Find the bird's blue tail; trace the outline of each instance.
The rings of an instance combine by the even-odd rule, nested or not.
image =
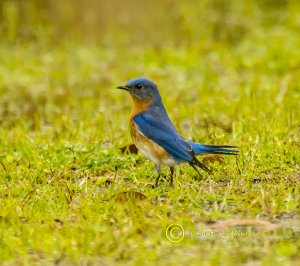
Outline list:
[[[222,145],[206,145],[198,143],[193,142],[189,142],[193,149],[197,156],[198,155],[213,154],[232,155],[238,155],[239,153],[238,147],[234,146]]]

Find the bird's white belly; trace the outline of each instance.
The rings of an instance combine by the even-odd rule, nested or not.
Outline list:
[[[153,162],[157,165],[163,165],[168,166],[170,167],[175,165],[178,164],[171,156],[169,156],[167,152],[162,157],[161,154],[157,152],[157,147],[154,148],[153,146],[158,146],[157,144],[151,141],[153,143],[150,143],[150,139],[148,142],[145,142],[139,141],[138,140],[134,142],[140,152],[147,158]],[[158,148],[162,149],[164,148],[160,147]]]

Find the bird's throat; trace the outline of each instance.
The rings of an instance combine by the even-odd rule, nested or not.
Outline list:
[[[133,103],[132,109],[131,111],[130,118],[132,118],[141,113],[147,111],[149,106],[153,103],[153,100],[151,99],[139,99],[133,96],[132,95]]]

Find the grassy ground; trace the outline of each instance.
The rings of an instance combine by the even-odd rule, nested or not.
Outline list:
[[[6,265],[47,265],[55,264],[68,265],[155,264],[162,265],[189,264],[212,265],[300,265],[300,129],[300,40],[296,28],[274,27],[265,31],[254,29],[234,47],[216,42],[204,41],[197,45],[166,46],[152,48],[148,46],[113,46],[85,45],[66,41],[49,47],[41,42],[15,43],[0,43],[0,262]],[[131,105],[130,96],[113,88],[138,75],[149,78],[158,84],[167,109],[173,122],[184,137],[208,144],[227,144],[240,146],[241,154],[237,157],[225,157],[223,162],[214,158],[203,159],[214,170],[212,175],[203,174],[203,179],[196,180],[197,175],[188,165],[177,167],[174,188],[165,180],[156,189],[150,186],[155,181],[154,165],[139,154],[124,153],[119,149],[131,143],[127,121]],[[179,242],[168,241],[167,236],[176,241],[181,235],[176,231],[166,236],[166,230],[170,224],[178,224],[184,229],[185,237]]]

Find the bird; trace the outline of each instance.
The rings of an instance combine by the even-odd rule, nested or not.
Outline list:
[[[133,103],[129,121],[130,134],[135,145],[144,156],[155,164],[157,175],[155,183],[157,187],[161,176],[161,166],[166,166],[170,168],[170,184],[173,186],[174,166],[183,163],[187,163],[195,169],[199,176],[201,175],[197,168],[199,168],[211,174],[211,170],[197,159],[198,155],[214,154],[229,155],[239,155],[238,147],[229,145],[206,145],[199,143],[190,141],[180,136],[175,127],[171,121],[163,104],[157,85],[149,79],[141,78],[135,78],[128,81],[125,85],[116,87],[118,89],[128,91],[133,100]]]

